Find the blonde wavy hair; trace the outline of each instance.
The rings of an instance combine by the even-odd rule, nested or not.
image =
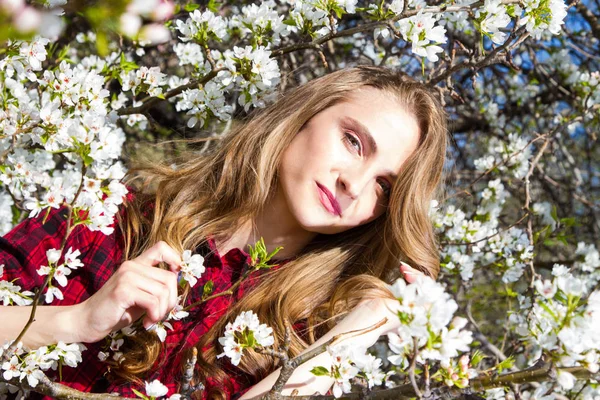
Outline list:
[[[233,129],[212,152],[201,156],[191,154],[178,162],[177,166],[146,164],[129,171],[127,183],[139,190],[133,200],[124,206],[126,217],[118,220],[125,242],[124,259],[135,257],[161,239],[177,250],[192,249],[203,244],[209,235],[218,241],[231,235],[239,223],[255,216],[268,201],[278,185],[278,168],[282,154],[295,136],[313,116],[329,107],[348,99],[349,95],[365,85],[382,90],[401,107],[416,118],[420,131],[418,147],[404,163],[391,192],[387,212],[375,220],[336,235],[319,235],[295,257],[277,270],[263,276],[257,286],[231,307],[196,345],[200,358],[194,381],[205,381],[208,376],[221,382],[226,376],[215,356],[223,350],[216,339],[222,335],[226,323],[233,320],[242,310],[254,310],[262,322],[274,328],[275,346],[283,341],[286,320],[290,324],[306,319],[308,327],[308,342],[312,342],[332,326],[335,317],[349,310],[363,298],[391,296],[384,283],[399,277],[399,264],[401,260],[435,278],[439,270],[438,250],[429,214],[430,203],[441,179],[447,143],[446,116],[440,103],[429,89],[405,75],[383,67],[360,66],[337,71],[311,81],[280,96],[278,100]],[[115,375],[133,381],[150,369],[159,356],[161,344],[154,335],[147,334],[132,340],[123,362],[111,368]],[[258,381],[276,369],[276,359],[250,351],[237,366]],[[293,331],[290,350],[295,356],[310,345]],[[219,388],[209,398],[225,398]],[[154,204],[152,215],[144,216],[149,204]],[[209,345],[210,351],[201,352]]]

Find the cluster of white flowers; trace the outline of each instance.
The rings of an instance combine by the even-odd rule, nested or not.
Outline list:
[[[194,41],[202,45],[207,44],[209,39],[214,39],[218,41],[226,40],[229,35],[227,29],[228,22],[223,17],[219,16],[208,10],[201,12],[200,10],[196,10],[189,14],[191,16],[185,22],[182,20],[176,20],[175,24],[176,28],[181,34],[180,39],[185,42]]]
[[[316,7],[309,1],[300,0],[293,2],[294,6],[289,15],[294,25],[289,26],[291,31],[306,35],[317,36],[323,36],[331,32],[331,28],[329,25],[328,13],[324,9]],[[337,21],[333,28],[337,28]]]
[[[196,68],[198,73],[203,74],[207,73],[210,69],[210,64],[204,60],[203,52],[201,46],[195,43],[191,42],[185,43],[177,43],[173,48],[173,49],[180,61],[180,65],[192,65]]]
[[[241,14],[233,15],[229,21],[229,25],[230,29],[239,29],[242,39],[250,34],[252,43],[257,45],[268,46],[268,44],[275,46],[279,45],[282,37],[289,35],[290,31],[288,25],[284,24],[282,15],[279,15],[275,9],[276,3],[272,0],[262,2],[258,5],[254,4],[244,6],[241,10]]]
[[[344,393],[350,393],[352,388],[352,381],[358,377],[363,378],[366,382],[369,389],[383,384],[394,372],[384,373],[381,369],[382,360],[368,353],[367,354],[366,349],[352,345],[339,344],[328,346],[327,350],[330,355],[332,360],[330,368],[320,367],[315,367],[310,371],[317,376],[329,376],[335,380],[332,389],[333,395],[337,398],[341,397]]]
[[[62,300],[64,297],[60,289],[56,287],[51,283],[53,278],[60,286],[65,287],[68,280],[67,276],[71,275],[71,271],[83,266],[83,264],[79,259],[80,251],[78,250],[73,251],[72,247],[70,247],[64,257],[64,262],[59,265],[57,264],[61,255],[61,251],[57,249],[49,249],[46,253],[48,261],[48,266],[41,266],[36,272],[41,276],[49,275],[50,277],[45,295],[45,303],[50,304],[56,296],[56,298]]]
[[[600,282],[600,254],[597,248],[592,244],[587,244],[583,242],[579,242],[575,251],[575,261],[573,265],[573,271],[578,273],[583,278],[587,290],[590,291]]]
[[[529,168],[529,161],[531,157],[531,147],[529,144],[529,140],[526,136],[510,133],[506,141],[493,137],[489,142],[487,155],[474,161],[475,166],[478,171],[485,171],[495,167],[500,173],[509,173],[516,178],[520,179],[525,177]]]
[[[223,346],[223,353],[217,355],[217,358],[228,357],[233,365],[238,365],[243,354],[243,350],[247,348],[254,349],[260,347],[267,347],[273,345],[274,339],[272,334],[273,330],[265,324],[261,324],[256,314],[251,311],[243,311],[233,322],[229,322],[225,328],[224,336],[218,339],[219,343]]]
[[[0,369],[2,372],[2,377],[7,380],[18,378],[20,382],[27,378],[27,384],[34,388],[45,375],[43,371],[55,370],[61,365],[66,365],[72,367],[76,367],[78,363],[82,361],[81,352],[87,348],[81,343],[66,344],[60,340],[57,344],[48,346],[43,346],[33,351],[29,351],[23,347],[22,343],[19,343],[10,355],[10,359],[2,363]],[[0,348],[0,358],[12,343],[12,340]]]
[[[500,179],[495,179],[488,182],[487,187],[480,192],[480,203],[471,218],[467,218],[466,213],[450,204],[444,211],[437,209],[437,203],[433,204],[431,215],[437,231],[446,243],[441,253],[442,265],[446,271],[457,271],[465,281],[472,279],[475,265],[480,267],[489,266],[503,273],[502,278],[504,282],[515,282],[522,274],[525,266],[533,256],[533,249],[530,245],[527,235],[523,230],[516,227],[503,231],[499,229],[499,223],[498,218],[508,195]]]
[[[469,12],[465,11],[457,11],[459,12],[448,13],[444,13],[440,22],[440,24],[444,25],[455,30],[463,32],[470,35],[474,33],[476,28],[475,28],[472,20],[470,17]],[[475,0],[458,0],[453,3],[458,6],[469,6],[472,4],[478,2]]]
[[[502,278],[503,282],[508,283],[515,282],[522,276],[524,269],[527,264],[533,257],[533,247],[530,243],[525,230],[514,227],[510,229],[503,231],[499,234],[490,238],[488,243],[491,251],[485,254],[487,263],[504,266],[504,272]]]
[[[396,365],[408,366],[408,359],[414,351],[413,344],[413,338],[417,340],[419,362],[426,360],[438,360],[446,362],[464,352],[469,351],[469,345],[472,341],[472,333],[464,328],[467,322],[464,318],[453,316],[458,306],[441,284],[422,276],[414,283],[408,284],[402,279],[398,280],[389,288],[398,300],[397,313],[401,323],[397,331],[388,334],[390,350],[395,354],[388,357],[389,361]]]
[[[290,12],[289,19],[285,22],[290,24],[289,30],[304,35],[309,35],[314,38],[326,35],[335,32],[338,26],[337,17],[345,13],[356,13],[357,0],[335,0],[331,1],[321,0],[285,0],[293,6]]]
[[[9,281],[0,279],[0,300],[3,306],[11,305],[15,304],[19,306],[24,306],[32,304],[32,297],[34,293],[30,291],[21,291],[21,287]]]
[[[41,64],[46,58],[47,39],[38,38],[29,43],[11,43],[11,48],[19,50],[18,54],[10,55],[0,61],[0,73],[4,73],[4,83],[9,90],[4,91],[2,97],[5,108],[0,111],[0,127],[5,134],[0,140],[0,149],[6,152],[6,166],[0,173],[0,180],[16,199],[25,200],[24,204],[34,217],[45,207],[57,208],[64,202],[72,203],[77,211],[86,211],[88,216],[84,222],[90,229],[108,233],[112,232],[113,217],[127,190],[119,181],[124,175],[122,165],[114,160],[119,157],[125,137],[123,131],[115,125],[116,119],[108,114],[108,92],[104,87],[104,78],[95,71],[95,64],[78,64],[74,68],[63,60],[55,70],[45,70],[40,77]],[[62,170],[56,170],[56,164],[53,154],[59,153],[68,161]],[[32,90],[28,85],[33,82],[39,85]],[[81,170],[86,166],[86,174],[82,177]]]
[[[545,32],[549,32],[554,35],[560,33],[561,27],[567,14],[566,8],[566,4],[564,0],[524,0],[524,5],[523,14],[518,23],[520,26],[525,25],[528,32],[536,39],[540,39]],[[521,15],[520,6],[516,11],[517,15]]]
[[[102,350],[98,352],[97,356],[99,360],[104,361],[110,358],[117,362],[123,357],[123,353],[119,350],[124,343],[126,337],[131,336],[136,334],[136,329],[130,325],[125,327],[118,331],[111,332],[108,336],[105,337],[103,345]]]
[[[183,92],[181,98],[176,104],[176,110],[181,111],[189,110],[185,113],[191,117],[187,124],[190,128],[196,126],[203,127],[210,117],[214,116],[222,120],[229,120],[231,117],[232,107],[226,103],[225,94],[222,86],[214,81],[210,81],[204,85],[199,89],[190,89]]]
[[[162,94],[163,90],[162,86],[166,85],[166,75],[160,72],[160,67],[153,67],[149,68],[142,65],[138,70],[125,73],[124,72],[120,78],[123,92],[131,91],[135,95],[141,92],[146,92],[152,96],[158,96]]]
[[[271,51],[261,45],[255,49],[250,46],[240,47],[234,46],[232,50],[226,50],[218,61],[216,65],[226,67],[228,71],[223,71],[219,73],[218,78],[225,87],[240,89],[240,93],[238,97],[238,102],[247,111],[250,106],[259,107],[264,107],[266,103],[274,100],[276,96],[276,89],[280,79],[280,73],[279,66],[276,60],[270,57]]]
[[[574,275],[563,265],[557,264],[552,269],[552,279],[539,279],[534,282],[537,293],[536,299],[533,305],[523,302],[523,307],[531,309],[530,318],[526,319],[523,314],[515,313],[510,316],[510,321],[515,324],[516,332],[523,336],[523,341],[529,344],[533,347],[529,358],[532,363],[538,358],[543,350],[551,354],[557,365],[566,367],[577,366],[583,366],[595,374],[599,369],[598,349],[600,349],[600,339],[597,334],[600,317],[600,291],[594,291],[587,296],[588,291],[584,279]],[[573,388],[575,378],[567,372],[562,371],[563,376],[558,379],[563,388],[568,390]]]
[[[506,33],[502,32],[501,29],[506,28],[511,21],[511,19],[507,13],[506,6],[502,5],[501,0],[485,0],[484,6],[475,12],[475,20],[479,27],[480,31],[490,38],[495,44],[503,44],[506,37]]]
[[[439,60],[438,53],[443,52],[443,48],[439,45],[447,42],[445,27],[435,24],[439,19],[439,15],[428,13],[419,12],[417,15],[400,20],[396,23],[404,39],[412,43],[412,52],[422,57],[426,57],[429,61],[434,62]]]
[[[594,105],[600,104],[600,71],[591,71],[582,70],[572,58],[566,48],[553,53],[544,63],[557,71],[566,84],[571,85],[570,88],[578,93],[578,97],[582,100],[581,104],[584,117],[592,119],[596,113],[593,110]],[[572,129],[580,123],[576,123],[575,125],[568,128]]]
[[[233,90],[240,90],[237,96],[238,102],[246,111],[251,107],[264,107],[266,103],[274,100],[276,96],[276,89],[280,79],[280,71],[277,61],[270,57],[271,51],[264,46],[254,48],[250,46],[240,47],[234,46],[232,50],[229,49],[222,53],[217,50],[210,51],[210,55],[215,60],[217,68],[225,68],[218,73],[216,78],[197,88],[185,90],[181,95],[176,97],[176,110],[181,111],[186,111],[190,118],[187,125],[191,127],[198,125],[202,128],[212,116],[224,121],[229,120],[233,110],[231,105],[227,104],[226,94]],[[184,64],[193,64],[201,75],[210,70],[210,65],[207,60],[202,64],[204,58],[201,52],[201,48],[192,43],[175,46],[177,54]]]

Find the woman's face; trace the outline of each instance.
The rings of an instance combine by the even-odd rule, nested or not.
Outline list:
[[[419,129],[415,118],[404,111],[402,107],[387,94],[379,89],[366,86],[355,93],[346,101],[326,109],[309,120],[284,152],[279,171],[279,194],[284,198],[289,214],[302,229],[314,233],[331,234],[344,231],[371,221],[384,213],[388,204],[389,194],[402,165],[416,148],[419,140]]]

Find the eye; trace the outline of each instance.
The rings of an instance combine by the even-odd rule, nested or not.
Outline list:
[[[362,152],[362,146],[360,141],[356,136],[351,133],[347,131],[345,132],[344,133],[344,142],[359,154],[363,153]]]
[[[381,189],[384,195],[389,198],[391,191],[391,185],[387,180],[383,179],[379,179],[378,178],[377,183]]]

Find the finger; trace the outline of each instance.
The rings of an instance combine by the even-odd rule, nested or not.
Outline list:
[[[128,299],[129,307],[135,305],[139,295],[145,298],[147,294],[157,298],[152,310],[146,310],[150,318],[155,322],[163,319],[166,314],[170,311],[169,306],[169,289],[165,284],[159,281],[142,275],[133,270],[129,270],[123,274],[123,284],[125,288],[130,291]],[[145,269],[150,269],[146,267]]]
[[[401,262],[400,269],[405,279],[408,283],[413,283],[421,276],[425,276],[424,274],[417,270],[411,267],[407,264],[403,262]]]
[[[148,265],[144,265],[136,261],[131,261],[131,262],[136,273],[149,279],[151,279],[165,286],[168,291],[168,311],[172,310],[177,303],[178,293],[178,275],[174,272],[156,268],[149,268]]]
[[[136,293],[132,293],[129,306],[124,314],[131,314],[131,320],[137,319],[142,314],[138,311],[141,309],[146,315],[143,320],[143,326],[145,328],[161,320],[160,314],[158,310],[159,306],[159,300],[156,296],[144,291],[136,291]]]
[[[172,271],[176,273],[180,270],[182,261],[180,255],[164,241],[159,241],[135,259],[139,262],[153,266],[163,262],[167,263]]]

